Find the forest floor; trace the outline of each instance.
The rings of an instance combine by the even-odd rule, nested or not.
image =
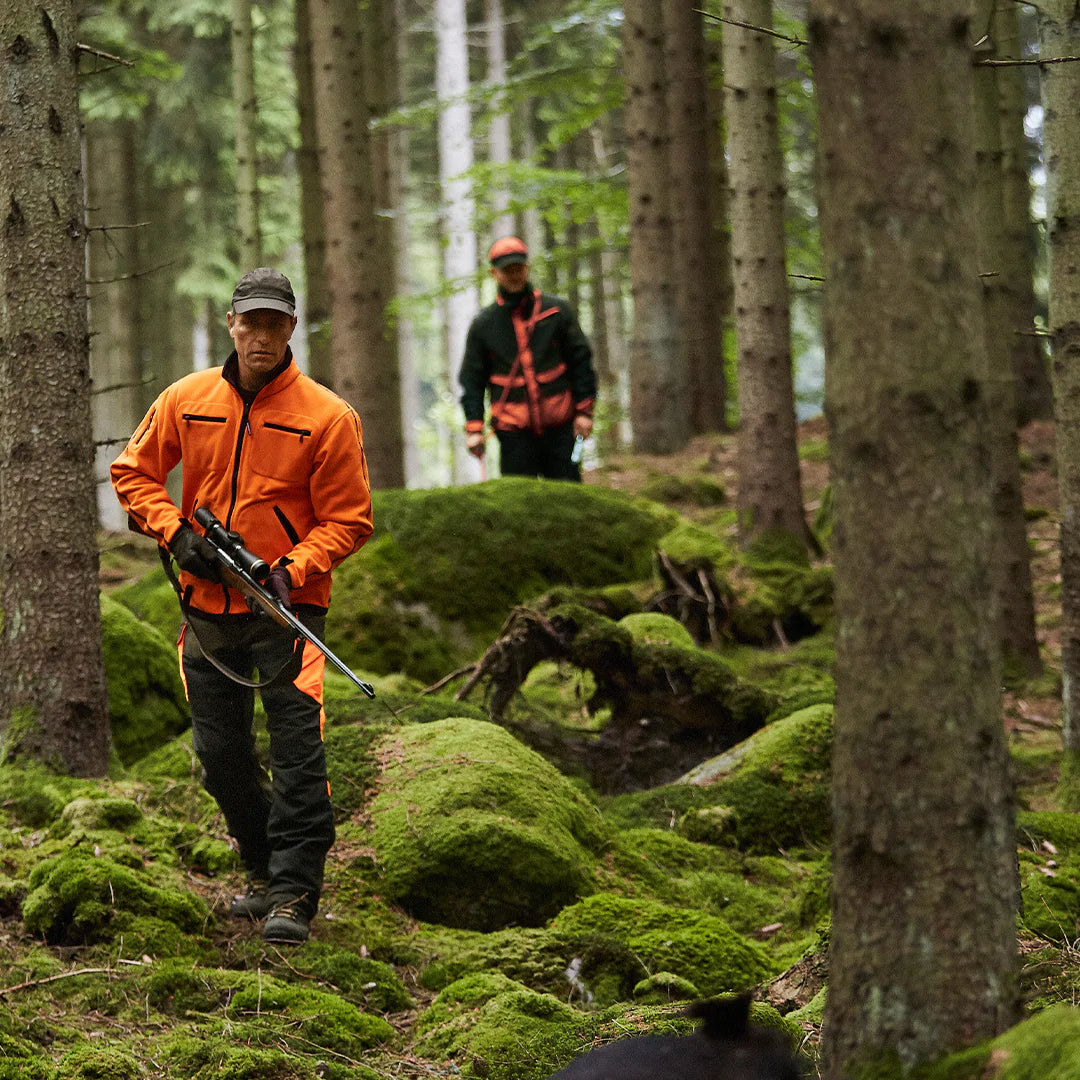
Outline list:
[[[1045,751],[1046,768],[1029,781],[1021,794],[1022,806],[1032,810],[1053,809],[1053,793],[1057,778],[1053,763],[1061,746],[1060,660],[1060,572],[1058,554],[1058,506],[1054,456],[1054,424],[1036,421],[1021,431],[1024,490],[1039,641],[1046,674],[1020,688],[1007,689],[1003,697],[1003,719],[1012,744]],[[704,478],[726,492],[721,506],[665,500],[686,517],[719,528],[734,530],[733,508],[737,498],[736,436],[724,434],[698,437],[679,453],[662,456],[622,454],[609,457],[603,464],[586,472],[586,482],[656,499],[665,481],[685,481]],[[804,501],[809,519],[813,521],[829,482],[826,423],[821,416],[800,424],[799,439]],[[109,590],[156,564],[151,544],[144,549],[137,538],[115,536],[110,543],[131,548],[132,560],[126,571],[103,570],[102,585]],[[216,913],[226,913],[237,880],[190,875],[190,886]],[[417,1017],[435,998],[404,971],[402,975],[415,999],[414,1009],[386,1017],[403,1036],[412,1031]],[[257,929],[222,917],[217,945],[224,955],[240,954]],[[407,1048],[396,1058],[396,1076],[417,1079],[431,1075],[431,1064],[412,1056]],[[1023,947],[1026,969],[1038,967],[1043,943],[1027,942]],[[352,858],[356,854],[337,846],[331,854],[331,860]],[[693,484],[675,485],[668,490],[691,492]],[[808,1043],[814,1046],[818,1032],[808,1032]]]

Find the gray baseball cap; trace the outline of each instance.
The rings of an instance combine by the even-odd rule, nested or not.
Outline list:
[[[295,315],[295,297],[289,278],[271,267],[259,267],[244,275],[237,284],[232,297],[232,311],[237,314],[258,309],[271,309],[284,312],[291,316]]]

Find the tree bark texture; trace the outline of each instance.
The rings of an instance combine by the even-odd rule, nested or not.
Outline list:
[[[361,415],[372,487],[382,488],[404,486],[404,459],[400,399],[400,376],[386,321],[385,278],[380,268],[380,235],[375,208],[372,153],[362,62],[363,57],[359,7],[351,0],[311,0],[310,17],[320,169],[322,178],[326,229],[326,264],[331,303],[333,389],[353,405]]]
[[[1047,177],[1047,219],[1050,287],[1049,313],[1056,420],[1056,441],[1060,515],[1060,550],[1062,585],[1062,652],[1065,749],[1074,755],[1080,753],[1080,143],[1075,136],[1080,115],[1080,66],[1074,63],[1044,64],[1040,70]],[[1039,52],[1045,58],[1075,56],[1080,48],[1080,29],[1073,0],[1051,0],[1039,7]]]
[[[121,120],[105,124],[87,123],[85,137],[87,172],[87,222],[93,231],[88,234],[90,349],[98,522],[109,529],[124,530],[128,524],[110,483],[108,468],[145,411],[142,400],[142,291],[136,139],[134,122]]]
[[[833,896],[829,995],[823,1032],[826,1078],[855,1076],[859,1065],[889,1059],[906,1069],[1004,1030],[1018,1018],[1014,825],[999,699],[1000,654],[990,573],[993,550],[987,388],[977,273],[970,7],[961,0],[813,0],[809,25],[821,120],[821,208],[825,272],[826,381],[835,505],[836,711],[833,757]]]
[[[1005,237],[1001,275],[1001,286],[1009,313],[1008,336],[1016,378],[1018,422],[1022,425],[1034,419],[1053,419],[1053,397],[1050,370],[1041,338],[1035,332],[1036,299],[1034,290],[1036,235],[1031,213],[1031,169],[1034,152],[1023,125],[1030,105],[1023,66],[1007,66],[995,68],[998,83],[1004,193],[1003,226]],[[996,0],[989,29],[995,55],[1014,60],[1024,55],[1020,26],[1019,5],[1009,0]]]
[[[725,429],[726,397],[721,290],[721,242],[714,223],[710,166],[710,130],[714,123],[709,107],[703,20],[699,0],[661,0],[669,125],[669,172],[674,231],[673,257],[680,324],[680,334],[686,366],[691,429],[695,435]]]
[[[1008,666],[1026,678],[1041,671],[1020,465],[1020,451],[1017,430],[1017,378],[1014,363],[1012,314],[1003,270],[1007,257],[998,68],[979,64],[975,70],[975,115],[978,222],[978,260],[983,301],[984,338],[988,364],[989,446],[991,458],[995,551],[992,572],[1001,638]],[[996,0],[981,0],[976,6],[978,26],[989,23]],[[984,38],[975,52],[975,59],[993,58],[993,38]]]
[[[442,218],[443,274],[450,292],[445,305],[449,395],[456,397],[460,391],[458,380],[469,325],[479,306],[479,295],[474,276],[477,260],[477,241],[474,222],[475,214],[470,181],[467,174],[473,165],[471,115],[468,99],[469,86],[466,7],[464,0],[435,0],[436,50],[436,89],[440,107],[437,129]],[[452,433],[452,468],[455,481],[464,482],[472,469],[471,459],[461,446],[460,427]]]
[[[485,0],[487,79],[492,88],[504,87],[507,80],[506,36],[507,32],[502,0]],[[512,159],[510,112],[497,95],[492,102],[488,141],[488,160],[494,165],[508,165]],[[515,230],[514,217],[510,210],[510,191],[505,187],[498,187],[494,193],[492,210],[494,217],[490,233],[495,237],[513,234]]]
[[[727,121],[736,333],[738,345],[738,425],[737,450],[739,481],[737,500],[740,533],[746,542],[770,530],[783,530],[814,546],[804,515],[797,445],[784,225],[785,181],[778,126],[774,38],[750,27],[772,28],[772,0],[728,0],[724,4],[723,54],[725,75],[725,117]]]
[[[106,774],[110,741],[99,610],[85,267],[85,231],[77,92],[76,16],[73,3],[11,0],[0,8],[0,46],[4,76],[0,97],[0,457],[0,723],[4,758],[26,753],[71,773],[90,776]]]
[[[678,451],[687,443],[690,434],[685,357],[679,337],[679,312],[673,255],[675,239],[671,207],[671,181],[668,156],[669,122],[666,100],[661,9],[655,0],[631,0],[624,4],[623,46],[626,87],[627,164],[630,208],[630,261],[633,325],[630,348],[631,417],[633,445],[636,452],[662,454]]]
[[[309,0],[296,0],[294,10],[296,33],[295,65],[299,139],[297,156],[300,191],[300,211],[305,277],[304,293],[308,359],[308,374],[324,385],[331,386],[333,382],[330,331],[330,299],[326,265],[326,239],[322,189],[320,177],[315,112],[314,76],[312,67]]]
[[[252,0],[231,0],[231,33],[233,92],[235,127],[237,222],[239,238],[239,258],[243,273],[262,264],[262,249],[259,204],[256,125],[258,117],[255,84],[253,9]]]

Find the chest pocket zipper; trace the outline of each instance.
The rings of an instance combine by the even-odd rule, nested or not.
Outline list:
[[[311,430],[295,428],[285,425],[273,423],[268,421],[263,424],[265,428],[299,436],[300,442],[303,442],[304,438],[311,436]]]
[[[198,422],[207,423],[224,424],[228,421],[226,417],[204,415],[192,413],[183,413],[181,416],[182,420],[189,422]]]

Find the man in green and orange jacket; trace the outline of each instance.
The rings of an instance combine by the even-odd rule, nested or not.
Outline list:
[[[490,271],[498,286],[497,301],[480,312],[469,329],[460,373],[467,448],[477,457],[484,456],[485,393],[490,395],[491,424],[500,444],[500,465],[503,475],[527,475],[581,481],[581,472],[574,450],[576,437],[587,438],[591,432],[597,385],[590,346],[567,301],[534,288],[529,281],[529,254],[526,245],[515,236],[496,240],[489,252]]]
[[[193,743],[203,768],[205,786],[220,805],[247,872],[248,890],[232,902],[234,915],[266,919],[266,940],[294,943],[305,940],[321,894],[325,858],[335,836],[322,739],[323,654],[308,643],[298,650],[292,634],[267,617],[250,612],[241,594],[223,585],[211,547],[192,524],[197,507],[206,507],[272,569],[266,584],[318,638],[323,638],[333,568],[359,549],[372,532],[370,492],[359,417],[346,402],[299,371],[288,343],[296,324],[295,298],[287,277],[265,266],[246,274],[236,286],[227,322],[235,349],[222,367],[191,373],[164,389],[110,469],[114,488],[132,526],[168,549],[180,568],[178,586],[186,621],[180,635],[181,668],[192,712]],[[254,700],[251,677],[257,668],[270,738],[270,785],[256,756],[252,727]],[[165,485],[170,472],[182,463],[182,495],[177,507]]]

